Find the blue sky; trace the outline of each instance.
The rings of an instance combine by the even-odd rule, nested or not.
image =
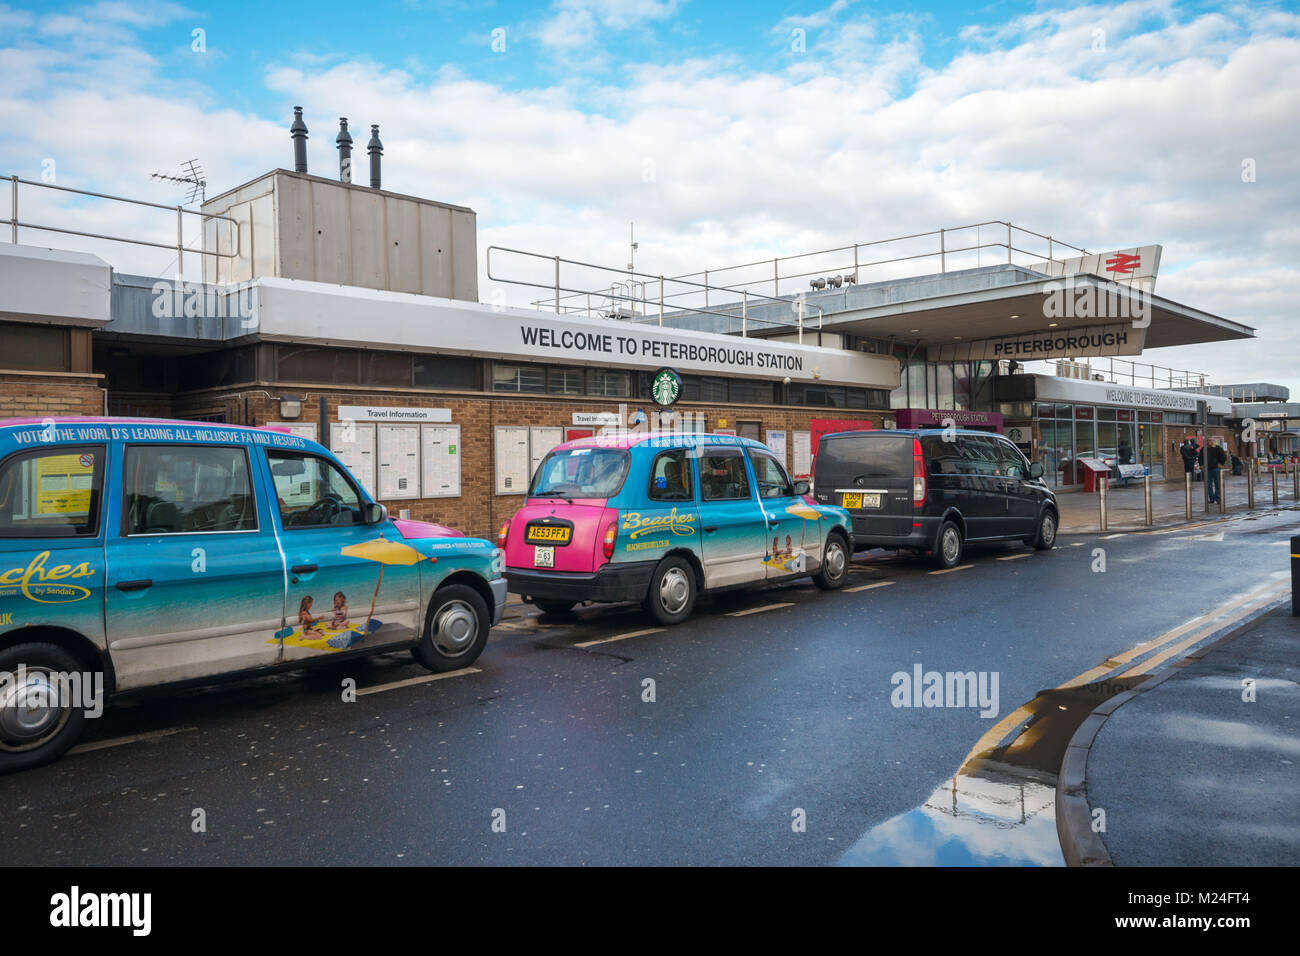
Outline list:
[[[1007,220],[1092,250],[1163,243],[1160,293],[1261,329],[1260,343],[1148,354],[1164,364],[1213,369],[1215,380],[1300,380],[1284,357],[1300,354],[1294,295],[1300,268],[1300,17],[1295,3],[1194,3],[1142,0],[1059,5],[1032,3],[895,5],[827,0],[706,4],[700,0],[561,0],[532,4],[414,0],[360,4],[112,2],[22,4],[0,0],[0,172],[171,203],[178,191],[148,177],[197,156],[207,169],[210,196],[293,160],[287,130],[294,103],[306,109],[311,171],[334,175],[336,118],[346,115],[361,143],[371,122],[382,126],[386,187],[476,208],[480,250],[494,243],[619,265],[625,261],[628,221],[636,220],[642,266],[666,274],[987,220]],[[162,271],[168,263],[118,246],[102,254],[123,270]],[[88,232],[125,221],[89,205],[73,204]],[[165,240],[174,227],[143,215],[127,221]]]

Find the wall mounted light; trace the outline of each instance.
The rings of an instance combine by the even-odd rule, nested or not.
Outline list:
[[[280,414],[283,419],[295,419],[300,416],[302,408],[301,396],[294,394],[285,394],[280,397]]]

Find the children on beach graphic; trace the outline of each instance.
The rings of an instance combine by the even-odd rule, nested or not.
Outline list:
[[[348,623],[348,612],[347,599],[342,591],[336,591],[333,597],[333,618],[330,625],[335,628],[339,628],[346,627]]]
[[[302,629],[302,639],[323,637],[322,633],[315,626],[325,618],[311,615],[313,600],[310,595],[305,595],[301,600],[298,615],[298,622]]]

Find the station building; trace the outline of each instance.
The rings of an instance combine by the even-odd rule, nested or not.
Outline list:
[[[1093,255],[1005,223],[981,224],[990,241],[959,241],[960,229],[927,234],[937,249],[864,261],[865,245],[766,261],[763,278],[745,279],[742,266],[669,279],[507,249],[479,250],[473,209],[379,189],[308,173],[278,169],[202,203],[203,249],[178,251],[203,262],[203,281],[122,274],[97,255],[41,245],[61,230],[11,218],[11,243],[0,243],[0,417],[111,414],[281,427],[324,442],[390,511],[488,536],[521,504],[534,467],[556,443],[611,428],[667,427],[742,435],[767,442],[795,475],[809,475],[819,436],[835,429],[958,426],[1004,432],[1044,466],[1048,480],[1064,490],[1081,484],[1079,458],[1094,457],[1149,465],[1155,478],[1182,476],[1176,448],[1186,434],[1232,436],[1230,399],[1211,393],[1203,378],[1134,362],[1145,348],[1252,338],[1252,328],[1154,295],[1158,245]],[[531,306],[506,305],[500,286],[539,290]],[[666,405],[653,384],[666,369],[676,398]],[[913,267],[910,274],[887,274],[894,258]],[[480,262],[494,287],[480,296]]]

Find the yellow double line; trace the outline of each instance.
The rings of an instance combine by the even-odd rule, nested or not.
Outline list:
[[[1062,690],[1087,684],[1104,675],[1130,677],[1148,673],[1170,658],[1199,642],[1218,630],[1230,627],[1278,599],[1290,590],[1289,580],[1262,586],[1168,631],[1153,641],[1141,643],[1060,685],[1055,690]],[[1032,715],[1033,711],[1025,704],[1008,714],[980,738],[962,763],[963,768],[977,756],[993,748],[1014,728]],[[1119,673],[1118,669],[1144,655],[1171,644],[1164,650]]]

